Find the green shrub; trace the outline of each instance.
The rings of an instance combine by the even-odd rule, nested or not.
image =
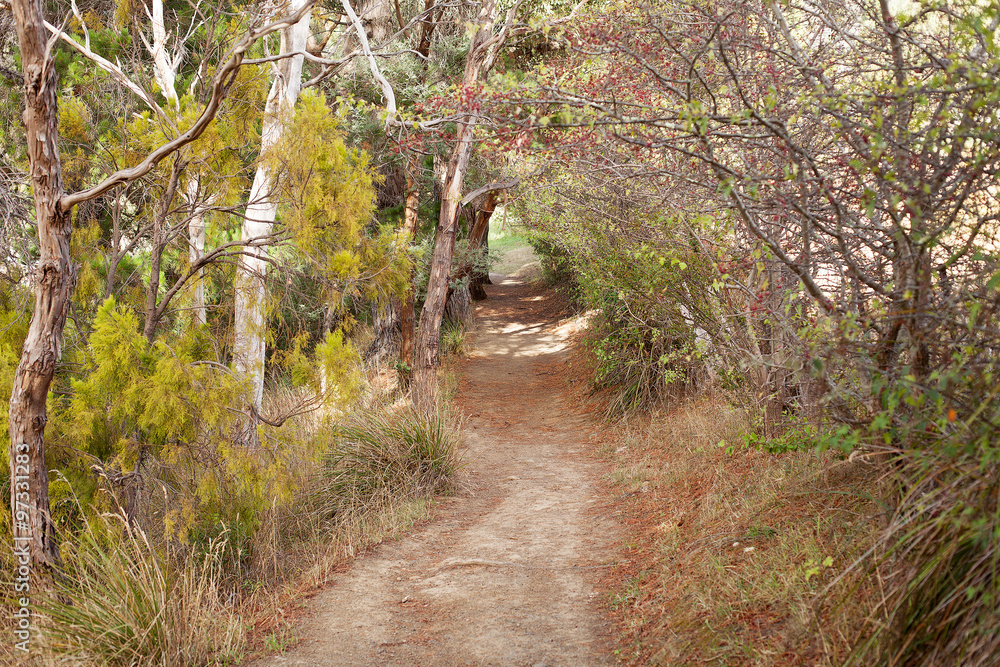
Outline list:
[[[931,666],[945,664],[980,665],[995,664],[1000,649],[1000,549],[1000,402],[997,398],[995,361],[989,359],[981,367],[971,359],[956,370],[938,372],[933,380],[922,385],[904,382],[882,393],[883,406],[863,440],[882,440],[881,445],[868,444],[864,449],[888,452],[897,475],[898,496],[881,539],[881,546],[871,563],[886,586],[880,613],[857,646],[849,664],[910,665]]]
[[[684,358],[688,355],[683,342],[666,336],[661,329],[621,318],[616,322],[609,321],[610,310],[606,309],[594,330],[596,338],[590,345],[596,362],[595,374],[592,383],[595,389],[608,391],[609,399],[604,409],[605,417],[609,419],[619,418],[631,412],[650,409],[671,394],[683,395],[688,375]]]
[[[534,233],[527,237],[528,241],[538,257],[542,269],[543,277],[549,285],[556,285],[569,287],[572,292],[576,284],[576,272],[573,262],[573,257],[570,252],[558,243],[555,239],[541,233]]]
[[[444,355],[464,356],[467,352],[466,339],[467,331],[465,326],[462,322],[452,319],[445,319],[441,327],[440,352]]]

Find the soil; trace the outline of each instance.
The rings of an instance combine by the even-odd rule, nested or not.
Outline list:
[[[382,545],[358,559],[332,586],[312,599],[306,620],[295,631],[301,640],[293,650],[257,662],[262,667],[301,665],[571,665],[575,666],[613,664],[613,624],[597,586],[619,553],[619,528],[610,515],[602,482],[609,470],[594,454],[591,422],[568,391],[569,343],[576,329],[557,294],[521,279],[492,276],[496,285],[486,286],[490,299],[479,304],[471,355],[462,362],[456,401],[464,417],[464,465],[455,495],[440,500],[431,520],[403,538]]]

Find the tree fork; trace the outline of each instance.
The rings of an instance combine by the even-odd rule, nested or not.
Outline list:
[[[47,420],[47,396],[61,352],[62,336],[77,277],[70,254],[73,207],[146,175],[164,159],[200,137],[212,121],[243,63],[245,53],[256,40],[296,23],[311,10],[313,0],[307,0],[291,14],[261,27],[251,27],[229,52],[226,61],[212,78],[211,95],[196,122],[181,134],[150,152],[139,164],[116,171],[91,188],[67,194],[64,190],[58,141],[57,76],[53,65],[51,40],[62,39],[103,68],[121,76],[120,70],[44,21],[41,0],[12,0],[11,6],[19,42],[25,92],[24,125],[39,241],[39,260],[35,268],[35,307],[12,386],[9,416],[12,528],[15,546],[26,547],[33,562],[47,568],[59,566],[59,552],[48,498],[48,472],[45,460],[44,431]],[[124,83],[145,100],[143,91],[125,78]]]
[[[411,390],[411,399],[416,411],[427,415],[434,411],[436,402],[435,389],[436,375],[439,359],[440,331],[447,298],[459,211],[462,200],[461,192],[471,156],[477,120],[476,115],[471,115],[457,126],[457,140],[449,160],[443,187],[441,207],[426,297],[421,313],[415,348],[413,384]],[[477,21],[479,27],[471,41],[463,79],[463,87],[468,90],[478,82],[488,56],[487,52],[492,35],[496,0],[486,0],[481,9]]]

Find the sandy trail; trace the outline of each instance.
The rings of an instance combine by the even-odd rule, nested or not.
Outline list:
[[[588,421],[569,403],[560,374],[572,325],[559,325],[560,307],[551,291],[511,279],[500,282],[488,288],[490,299],[479,306],[473,354],[462,365],[458,403],[466,418],[462,491],[440,503],[433,520],[403,539],[384,544],[356,561],[336,583],[310,601],[310,615],[295,633],[303,639],[293,651],[257,662],[260,666],[319,665],[612,665],[609,621],[604,617],[594,583],[615,556],[616,525],[599,510],[603,496],[597,481],[606,468],[588,455]]]

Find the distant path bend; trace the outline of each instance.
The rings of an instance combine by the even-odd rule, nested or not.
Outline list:
[[[561,312],[552,291],[506,278],[488,289],[490,300],[479,304],[475,350],[462,365],[458,403],[465,416],[465,467],[461,484],[464,491],[442,501],[435,519],[413,533],[357,559],[338,581],[311,600],[312,615],[294,634],[303,641],[292,651],[257,662],[261,667],[347,665],[451,666],[472,665],[584,666],[613,664],[609,624],[593,582],[614,559],[617,526],[598,510],[603,498],[598,481],[606,467],[588,456],[588,420],[567,402],[562,374],[572,325],[559,323]]]

